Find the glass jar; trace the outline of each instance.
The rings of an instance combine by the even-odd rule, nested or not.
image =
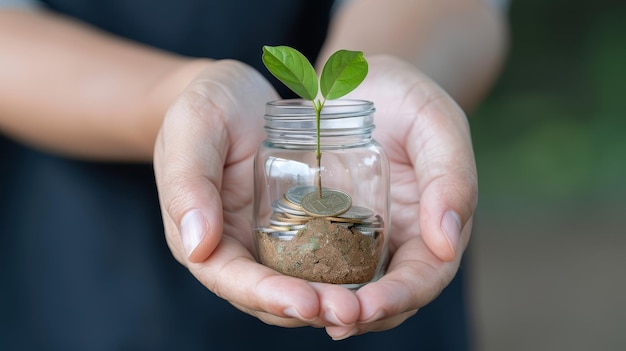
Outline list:
[[[357,288],[380,277],[384,272],[387,263],[389,216],[389,162],[384,150],[372,137],[374,126],[374,104],[368,101],[340,99],[327,101],[320,115],[320,158],[317,157],[317,137],[315,112],[311,102],[296,99],[271,102],[266,105],[265,123],[266,139],[259,147],[254,164],[254,202],[253,235],[259,262],[281,273],[311,281],[338,284],[351,288]]]

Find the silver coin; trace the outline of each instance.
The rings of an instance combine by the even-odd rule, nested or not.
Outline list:
[[[381,223],[372,221],[373,220],[368,219],[367,220],[363,220],[360,222],[355,224],[355,227],[378,228],[382,227]]]
[[[281,202],[281,201],[277,200],[272,203],[272,208],[275,212],[286,213],[301,216],[305,216],[306,214],[305,212],[298,210],[292,208],[285,205]]]
[[[354,229],[358,231],[364,235],[373,236],[377,233],[383,232],[385,230],[382,228],[376,228],[359,226],[358,227],[354,227]]]
[[[269,221],[270,225],[274,226],[285,227],[292,227],[290,226],[294,223],[287,222],[284,222],[279,220],[273,219],[275,218],[270,217]]]
[[[276,230],[266,227],[258,227],[260,228],[256,228],[257,233],[258,232],[267,233],[275,233],[276,231]]]
[[[276,237],[281,240],[292,240],[293,238],[297,233],[297,231],[289,231],[285,232],[280,232],[272,234],[275,238]]]
[[[274,201],[273,201],[271,206],[274,213],[284,213],[278,205],[280,201],[278,200]]]
[[[292,224],[290,225],[298,224],[302,224],[308,221],[312,217],[306,216],[307,217],[304,216],[290,215],[286,213],[282,213],[274,212],[270,218],[271,219],[282,222]]]
[[[288,189],[284,196],[286,200],[294,204],[299,206],[301,203],[302,197],[307,194],[316,190],[318,187],[311,185],[295,185]]]
[[[281,204],[290,208],[297,210],[302,211],[302,208],[300,204],[293,203],[290,201],[286,199],[286,195],[284,194],[283,193],[283,198],[280,200]]]
[[[383,224],[380,222],[371,222],[365,221],[360,223],[361,226],[365,226],[371,228],[383,228]]]

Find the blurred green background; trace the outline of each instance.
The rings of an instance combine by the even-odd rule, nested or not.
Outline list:
[[[509,58],[501,78],[490,97],[472,117],[473,130],[479,162],[481,166],[481,190],[484,197],[510,199],[510,195],[523,196],[519,200],[535,201],[538,195],[544,200],[562,200],[585,197],[595,200],[620,200],[626,193],[626,49],[626,1],[562,1],[520,0],[513,2],[510,11],[512,43]]]
[[[626,350],[626,227],[626,22],[626,1],[517,0],[512,2],[509,14],[511,29],[511,46],[507,63],[492,93],[479,109],[471,113],[470,118],[479,173],[480,197],[475,223],[475,231],[470,248],[471,296],[477,327],[478,350]]]

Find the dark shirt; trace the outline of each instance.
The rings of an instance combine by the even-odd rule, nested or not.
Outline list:
[[[438,299],[400,326],[387,332],[371,333],[334,343],[323,330],[308,327],[292,329],[270,326],[239,311],[206,289],[182,266],[174,260],[165,242],[152,165],[87,162],[65,158],[35,150],[0,136],[0,212],[0,350],[251,350],[255,348],[293,348],[297,350],[466,350],[469,344],[461,273]],[[225,1],[193,0],[160,1],[148,0],[56,0],[44,2],[50,9],[75,17],[112,33],[188,56],[237,59],[252,65],[269,77],[260,60],[262,45],[291,45],[313,59],[324,39],[332,1],[319,0]],[[289,96],[280,85],[275,84],[284,96]]]

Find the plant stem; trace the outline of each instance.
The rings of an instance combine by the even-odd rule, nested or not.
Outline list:
[[[322,190],[321,159],[322,155],[321,150],[320,124],[321,116],[321,111],[325,103],[325,100],[321,101],[317,100],[313,102],[314,107],[316,116],[316,136],[317,140],[316,151],[317,169],[318,197],[321,198],[322,196]]]

